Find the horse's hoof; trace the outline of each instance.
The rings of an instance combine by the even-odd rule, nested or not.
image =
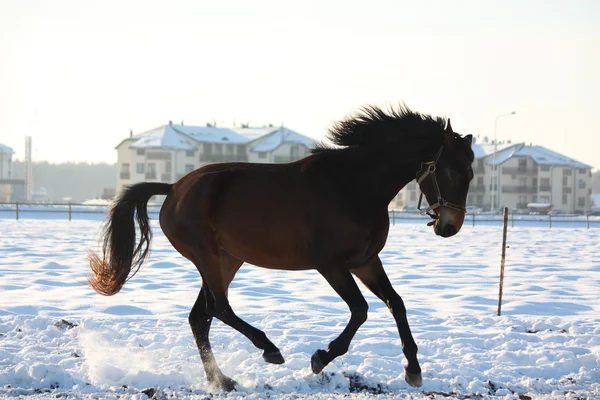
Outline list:
[[[412,373],[408,371],[405,366],[405,381],[411,386],[416,388],[420,388],[422,385],[422,375],[419,371],[419,373]]]
[[[323,350],[318,350],[312,355],[311,360],[311,368],[314,374],[318,374],[323,370],[326,365],[322,360],[321,354],[325,354],[327,353]]]
[[[239,386],[239,384],[234,380],[225,376],[222,376],[216,380],[211,382],[211,385],[218,389],[228,392],[235,391],[237,386]]]
[[[263,355],[263,359],[267,362],[273,364],[283,364],[285,361],[279,350],[268,353],[264,352]]]

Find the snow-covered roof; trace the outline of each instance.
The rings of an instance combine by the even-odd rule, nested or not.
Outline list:
[[[524,144],[517,144],[500,151],[492,158],[488,158],[487,163],[490,165],[499,165],[503,163],[507,160],[513,157],[527,157],[534,160],[539,165],[569,166],[575,168],[592,168],[590,166],[540,146],[528,146]]]
[[[171,125],[175,130],[199,142],[220,143],[245,144],[251,140],[247,137],[229,128],[211,127],[202,127],[178,125]]]
[[[250,144],[249,151],[260,152],[268,152],[273,151],[283,144],[285,143],[300,144],[310,148],[314,146],[315,141],[313,139],[303,135],[284,127],[266,127],[264,128],[242,128],[236,129],[236,132],[253,139]]]
[[[9,147],[5,145],[1,144],[0,145],[0,153],[15,154],[12,148]]]
[[[474,153],[475,159],[483,158],[493,154],[495,150],[500,151],[512,146],[514,144],[506,143],[496,145],[492,144],[473,144],[472,147]]]
[[[184,135],[178,132],[170,125],[166,125],[143,133],[133,137],[134,142],[130,147],[137,149],[147,149],[156,148],[178,150],[195,150],[196,146],[192,145]]]

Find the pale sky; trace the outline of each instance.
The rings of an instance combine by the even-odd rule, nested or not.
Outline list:
[[[321,140],[332,123],[364,105],[404,102],[416,111],[450,117],[455,131],[493,138],[495,116],[515,110],[516,115],[498,120],[498,139],[542,145],[593,166],[600,168],[600,1],[398,1],[160,1],[0,1],[0,143],[13,147],[19,160],[24,157],[24,136],[33,136],[34,160],[116,162],[115,146],[133,130],[135,134],[172,122],[198,126],[214,120],[220,127],[249,122],[253,126],[281,124],[308,136]]]

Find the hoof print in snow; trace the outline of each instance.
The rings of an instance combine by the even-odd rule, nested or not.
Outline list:
[[[75,324],[70,322],[63,319],[61,319],[61,321],[54,323],[54,326],[61,331],[63,331],[73,329],[73,328],[78,326],[78,324]]]
[[[375,384],[371,384],[361,375],[356,372],[347,372],[345,371],[341,373],[349,380],[349,392],[354,393],[366,392],[372,394],[384,394],[388,391],[383,384],[379,383]]]

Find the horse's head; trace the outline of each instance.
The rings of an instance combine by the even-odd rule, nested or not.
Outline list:
[[[421,213],[427,214],[435,220],[428,224],[433,226],[436,234],[443,237],[449,237],[455,235],[462,227],[466,211],[465,207],[469,184],[473,177],[472,164],[474,156],[471,148],[472,136],[468,135],[463,137],[453,131],[449,119],[443,135],[443,144],[433,159],[422,164],[420,170],[417,174],[417,180],[421,191],[425,196],[430,206]],[[419,209],[421,201],[419,199]]]

